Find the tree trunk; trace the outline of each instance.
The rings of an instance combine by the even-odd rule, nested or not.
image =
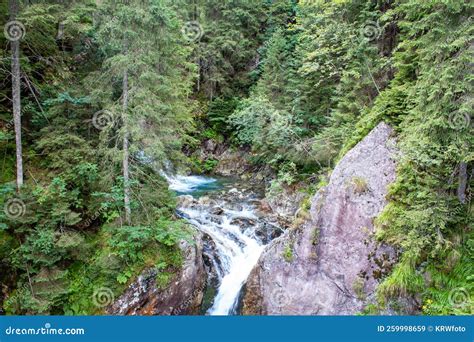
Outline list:
[[[130,203],[129,172],[129,134],[127,124],[128,97],[128,71],[127,68],[124,72],[123,81],[123,116],[122,116],[124,128],[123,147],[123,167],[124,189],[124,197],[125,215],[125,219],[128,225],[131,225],[131,212]]]
[[[20,62],[19,58],[20,52],[20,45],[19,40],[11,41],[12,65],[11,63],[12,79],[12,98],[13,114],[15,135],[16,149],[17,192],[19,192],[23,184],[23,170],[22,149],[21,126],[21,104],[20,71]],[[9,0],[10,21],[16,20],[19,8],[17,0]]]
[[[466,202],[466,197],[467,177],[467,163],[463,162],[461,162],[459,168],[458,185],[457,194],[459,201],[463,204],[467,203]]]

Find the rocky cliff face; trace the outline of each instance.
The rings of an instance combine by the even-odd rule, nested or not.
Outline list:
[[[332,315],[350,315],[359,312],[368,303],[372,301],[380,277],[389,271],[396,259],[395,251],[391,247],[377,244],[373,238],[374,229],[373,220],[380,212],[386,204],[387,187],[395,178],[395,143],[392,130],[386,123],[381,123],[350,151],[346,154],[333,171],[328,185],[318,191],[312,200],[311,219],[301,226],[287,232],[268,246],[248,279],[243,302],[243,314]]]
[[[218,162],[216,167],[213,171],[214,174],[224,176],[241,176],[251,170],[251,166],[247,159],[249,154],[242,150],[234,150],[223,143],[219,143],[211,139],[209,139],[203,142],[199,150],[194,153],[195,156],[202,161],[211,160],[217,160]]]
[[[200,233],[194,238],[195,244],[192,245],[184,241],[180,245],[185,259],[182,268],[173,278],[165,288],[158,288],[156,282],[157,271],[154,269],[148,269],[143,272],[114,303],[106,309],[106,314],[119,315],[192,315],[199,314],[200,306],[202,301],[207,279],[202,257],[202,237]]]

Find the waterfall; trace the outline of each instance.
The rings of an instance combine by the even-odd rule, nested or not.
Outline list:
[[[227,190],[220,185],[220,191],[214,191],[212,198],[206,197],[199,199],[192,198],[178,207],[180,215],[202,232],[211,238],[213,243],[211,261],[218,279],[217,293],[211,306],[206,313],[210,315],[224,315],[235,314],[238,304],[239,294],[251,271],[256,264],[264,248],[266,242],[259,233],[265,226],[265,222],[259,217],[254,204],[257,198],[254,192],[247,190],[238,190],[234,188]],[[218,183],[216,179],[200,176],[175,176],[163,175],[168,180],[170,188],[182,194],[193,195],[203,187]],[[218,190],[217,186],[213,189]]]
[[[216,182],[216,180],[214,179],[201,176],[193,176],[173,175],[169,175],[162,171],[161,174],[169,183],[169,188],[179,193],[188,193],[192,192],[202,186]]]
[[[213,240],[216,245],[222,277],[213,305],[207,312],[211,315],[226,315],[234,312],[241,289],[252,269],[257,262],[264,246],[255,235],[255,229],[259,224],[250,225],[242,231],[242,227],[231,223],[237,219],[258,219],[252,214],[252,209],[246,205],[241,211],[225,209],[225,202],[218,202],[224,209],[221,219],[215,223],[214,216],[209,214],[206,210],[200,210],[183,208],[182,212],[189,217],[189,221],[204,233],[208,234]]]

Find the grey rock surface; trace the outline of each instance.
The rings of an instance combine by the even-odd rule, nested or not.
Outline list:
[[[156,283],[157,269],[147,269],[131,284],[123,294],[106,309],[106,314],[117,315],[194,315],[199,314],[200,307],[205,289],[207,276],[205,270],[202,255],[202,237],[200,233],[196,233],[195,244],[191,244],[185,241],[180,243],[184,258],[183,264],[181,268],[173,277],[167,286],[163,288],[159,288]]]
[[[217,166],[213,172],[216,174],[224,176],[235,176],[240,175],[244,173],[250,169],[250,165],[246,158],[246,153],[241,151],[232,151],[228,149],[221,154],[216,157],[218,161]]]
[[[283,216],[291,217],[294,216],[301,204],[301,203],[305,196],[305,194],[299,191],[291,190],[284,187],[281,192],[277,195],[273,197],[267,197],[266,201],[270,207],[273,213]]]
[[[247,281],[243,303],[243,314],[296,315],[352,315],[363,309],[366,304],[372,301],[380,277],[389,272],[396,261],[396,251],[389,246],[379,244],[373,240],[374,231],[373,220],[382,210],[386,204],[386,196],[389,184],[395,180],[396,172],[396,144],[392,130],[386,123],[381,123],[344,156],[332,172],[328,185],[320,190],[313,198],[310,213],[312,217],[300,226],[287,232],[275,240],[267,247]]]

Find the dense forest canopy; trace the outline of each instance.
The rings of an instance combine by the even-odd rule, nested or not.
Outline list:
[[[1,0],[0,9],[5,33],[1,36],[0,137],[0,270],[2,312],[10,314],[99,314],[103,308],[94,298],[98,288],[117,296],[145,267],[156,266],[159,283],[165,285],[183,262],[178,243],[183,239],[192,241],[193,235],[186,223],[175,214],[176,197],[160,173],[171,165],[180,172],[211,173],[217,161],[200,159],[196,152],[207,139],[247,153],[255,168],[269,167],[275,176],[268,186],[270,192],[296,182],[305,182],[310,195],[325,183],[336,162],[382,120],[395,129],[400,150],[397,177],[389,192],[389,203],[376,220],[377,238],[400,248],[401,260],[378,289],[378,303],[366,312],[378,312],[401,294],[416,294],[423,314],[472,314],[472,305],[457,306],[451,288],[461,289],[455,296],[472,298],[474,291],[474,237],[472,233],[473,103],[473,2],[466,0],[259,0],[125,0],[121,1]]]

